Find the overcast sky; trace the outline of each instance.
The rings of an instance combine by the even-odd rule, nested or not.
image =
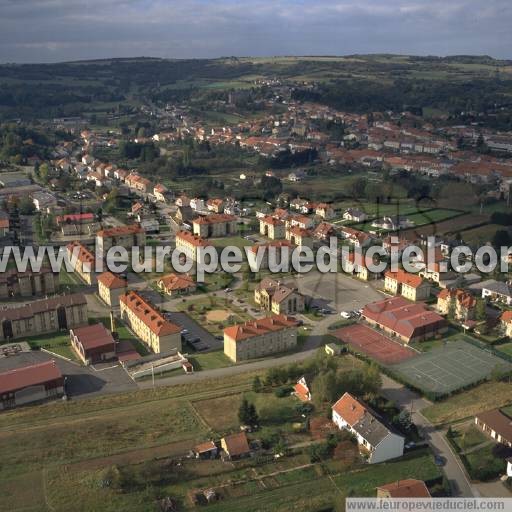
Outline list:
[[[0,62],[48,62],[97,58],[147,56],[181,58],[230,56],[310,55],[340,55],[356,53],[393,53],[430,55],[485,54],[501,58],[512,58],[512,0],[249,0],[0,0]]]

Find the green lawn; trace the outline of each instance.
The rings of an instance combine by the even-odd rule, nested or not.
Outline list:
[[[70,340],[69,333],[62,334],[64,333],[57,332],[55,333],[21,339],[21,341],[27,341],[32,349],[39,349],[44,348],[44,349],[72,360],[79,361],[70,345]]]
[[[493,443],[489,445],[472,452],[461,457],[471,478],[475,480],[487,481],[492,480],[504,474],[506,469],[505,456],[499,454],[501,449]]]
[[[233,364],[223,351],[212,351],[214,352],[202,353],[198,353],[188,358],[193,365],[195,371],[208,370],[226,367]]]
[[[226,237],[210,239],[214,246],[220,251],[224,248],[230,246],[236,247],[242,250],[242,253],[245,260],[245,253],[243,247],[255,245],[253,241],[247,240],[239,236],[235,237]]]
[[[469,427],[452,429],[452,435],[451,439],[457,448],[458,451],[461,452],[468,450],[483,443],[487,442],[491,439],[484,435],[475,425],[471,424]]]

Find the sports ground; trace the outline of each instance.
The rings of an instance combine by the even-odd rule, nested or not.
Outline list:
[[[337,330],[334,334],[339,340],[350,345],[355,352],[360,352],[387,367],[404,381],[423,391],[443,395],[448,394],[459,389],[488,378],[496,367],[502,370],[512,369],[512,364],[496,356],[492,352],[476,346],[466,341],[462,337],[448,342],[427,352],[418,352],[396,341],[390,339],[365,324],[354,324]]]
[[[393,365],[392,370],[402,377],[405,381],[424,391],[442,394],[449,393],[487,378],[495,368],[506,369],[512,368],[511,364],[487,351],[462,340],[451,341],[442,347],[435,348],[412,359]]]
[[[390,339],[366,325],[362,324],[355,324],[342,328],[336,331],[333,335],[345,343],[349,344],[353,349],[366,355],[385,365],[390,365],[408,360],[418,355],[418,353],[412,349]]]

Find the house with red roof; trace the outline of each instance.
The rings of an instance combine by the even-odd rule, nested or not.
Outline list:
[[[437,304],[437,308],[441,314],[446,315],[453,313],[453,318],[464,322],[474,319],[476,307],[476,298],[468,291],[461,289],[442,289],[438,295]]]
[[[269,238],[272,240],[281,239],[285,238],[285,222],[280,219],[270,215],[268,215],[259,219],[260,230],[260,234]]]
[[[429,282],[424,280],[419,275],[406,272],[405,270],[400,269],[396,272],[388,271],[385,274],[384,289],[394,295],[400,295],[412,301],[425,300],[430,296],[431,287]]]
[[[377,487],[377,498],[430,498],[431,495],[424,481],[413,479],[406,479],[382,485]]]
[[[0,410],[4,410],[17,406],[61,397],[64,393],[64,378],[59,368],[54,360],[44,362],[25,366],[0,373]]]
[[[407,343],[426,340],[438,334],[446,331],[447,327],[445,319],[437,313],[426,308],[425,304],[419,303],[414,303],[402,297],[395,297],[371,303],[365,306],[362,313],[362,318],[367,321],[370,325],[379,327],[391,336],[400,338],[403,342]]]
[[[187,274],[176,274],[174,273],[163,277],[158,280],[157,283],[158,288],[168,295],[173,296],[196,292],[196,284],[193,278]]]
[[[221,213],[215,213],[210,215],[198,217],[192,221],[193,227],[193,233],[198,236],[204,238],[230,236],[234,236],[236,233],[237,221],[235,216]]]
[[[305,377],[301,377],[298,381],[294,386],[294,394],[302,401],[307,402],[312,400],[312,397],[310,389],[306,381]]]
[[[297,341],[297,331],[298,323],[296,319],[282,314],[260,319],[248,321],[242,324],[233,325],[224,329],[224,352],[231,360],[235,362],[262,357],[270,354],[286,352],[296,347]]]
[[[511,338],[512,338],[512,311],[506,311],[501,315],[500,320],[502,328],[505,333],[505,335]]]
[[[122,293],[124,293],[127,287],[128,282],[125,278],[110,272],[104,272],[97,277],[98,285],[98,294],[103,301],[108,305],[112,307],[119,307],[119,299]]]
[[[379,415],[363,402],[347,392],[332,406],[332,421],[341,430],[347,430],[356,437],[361,452],[366,458],[369,463],[378,463],[403,456],[404,447],[404,438],[400,435]]]
[[[97,324],[81,327],[70,330],[70,340],[72,349],[84,364],[88,365],[114,359],[116,355],[116,343],[110,331],[109,332],[101,322]]]

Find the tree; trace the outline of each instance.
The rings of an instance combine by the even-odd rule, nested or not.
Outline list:
[[[485,321],[487,317],[486,308],[486,303],[483,299],[479,298],[477,301],[475,309],[475,317],[477,321]]]
[[[39,176],[43,183],[48,183],[49,177],[49,167],[47,163],[43,163],[39,168]]]
[[[504,230],[498,230],[493,237],[492,244],[496,249],[500,248],[504,246],[508,247],[511,241],[510,235],[509,235],[508,231]]]
[[[249,403],[245,397],[240,406],[238,413],[238,418],[241,424],[245,425],[249,425],[253,426],[258,424],[259,418],[254,404]]]
[[[252,388],[254,392],[258,393],[262,391],[263,385],[259,376],[255,376],[253,380]]]
[[[456,316],[456,306],[455,297],[451,297],[448,305],[448,309],[447,316],[449,320],[454,320]]]
[[[337,384],[336,373],[332,370],[327,371],[327,372],[319,374],[314,380],[312,386],[312,395],[317,403],[333,403],[337,396]]]

